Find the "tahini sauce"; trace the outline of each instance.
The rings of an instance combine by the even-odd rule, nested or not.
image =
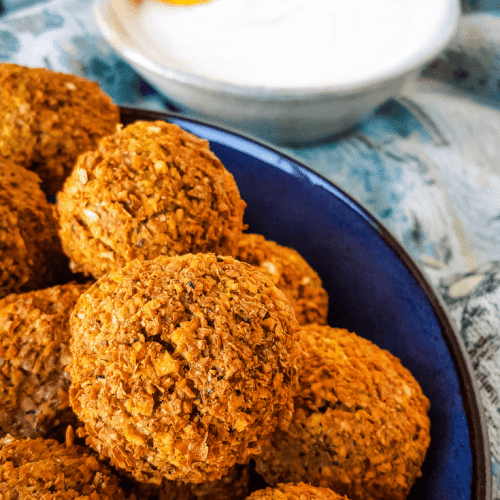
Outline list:
[[[367,80],[382,72],[391,71],[404,61],[412,51],[418,51],[433,31],[434,25],[445,15],[443,3],[431,0],[217,0],[197,5],[186,6],[170,5],[157,0],[145,0],[140,7],[133,9],[134,31],[135,40],[154,60],[171,68],[185,71],[223,82],[256,86],[285,87],[308,87],[354,83]]]

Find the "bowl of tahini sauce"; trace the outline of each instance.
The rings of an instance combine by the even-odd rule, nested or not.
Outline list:
[[[104,36],[129,63],[161,93],[185,112],[243,130],[276,143],[301,143],[323,139],[352,127],[387,99],[393,96],[446,46],[456,29],[460,13],[459,0],[203,0],[170,0],[181,3],[169,3],[159,0],[145,0],[138,4],[125,0],[97,0],[95,7],[96,20]]]

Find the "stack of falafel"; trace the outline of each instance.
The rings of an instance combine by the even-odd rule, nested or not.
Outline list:
[[[0,279],[0,498],[209,500],[214,499],[405,499],[418,476],[430,441],[429,403],[415,380],[396,357],[349,331],[327,326],[328,298],[318,275],[296,251],[246,231],[243,221],[245,206],[233,177],[210,150],[208,142],[164,121],[119,124],[119,110],[95,83],[74,76],[2,63],[0,73]],[[55,205],[46,199],[56,193]]]

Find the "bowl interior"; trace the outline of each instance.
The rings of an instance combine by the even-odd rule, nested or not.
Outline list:
[[[246,39],[257,36],[259,32],[247,31],[247,24],[241,24],[239,9],[230,9],[231,0],[210,3],[208,8],[216,9],[207,20],[201,12],[186,17],[189,7],[180,17],[171,13],[172,9],[161,2],[147,0],[138,8],[133,3],[120,0],[95,0],[94,11],[96,21],[103,35],[112,46],[135,67],[171,82],[178,82],[218,94],[252,95],[257,99],[288,96],[304,98],[321,94],[341,94],[362,92],[419,69],[438,55],[448,43],[457,28],[460,12],[460,0],[402,0],[369,5],[357,5],[355,0],[349,9],[337,7],[323,12],[324,3],[319,2],[316,9],[302,12],[303,24],[292,24],[285,37],[293,38],[290,43],[282,46],[271,39],[268,50],[252,50],[248,47],[257,47],[260,39],[249,46]],[[228,46],[226,37],[220,37],[218,31],[225,26],[232,31],[234,51],[231,55],[220,55]],[[259,21],[259,17],[247,19],[255,31],[268,15],[273,23],[273,16],[270,11]],[[206,43],[208,52],[201,57],[195,56],[200,49],[197,36]],[[277,30],[292,13],[282,12],[282,20],[273,25]],[[290,58],[289,45],[300,39],[300,43]],[[197,22],[206,27],[205,37],[196,31]],[[313,47],[302,53],[301,48],[312,42]],[[310,19],[315,10],[322,13]],[[381,17],[386,24],[379,27]],[[238,43],[240,31],[243,38]],[[223,12],[229,12],[227,20]]]
[[[187,119],[177,115],[126,109],[122,109],[122,121],[126,124],[139,119],[164,119],[210,141],[212,150],[234,176],[247,207],[245,218],[251,232],[261,233],[268,238],[298,250],[319,274],[330,297],[329,325],[350,329],[393,353],[412,372],[431,402],[431,443],[422,471],[422,476],[413,487],[409,498],[433,500],[454,499],[488,499],[490,479],[487,436],[478,395],[464,350],[438,299],[410,257],[384,228],[343,192],[295,160],[260,142],[196,120]]]

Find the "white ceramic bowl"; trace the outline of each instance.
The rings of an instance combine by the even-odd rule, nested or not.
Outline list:
[[[301,143],[320,140],[346,130],[356,124],[387,99],[398,94],[402,87],[417,76],[422,68],[436,57],[448,43],[456,30],[460,14],[459,0],[428,0],[424,1],[404,0],[413,10],[409,15],[408,26],[412,26],[411,15],[426,20],[424,29],[409,29],[412,43],[405,43],[400,29],[392,44],[394,52],[399,47],[400,55],[388,64],[386,56],[380,59],[386,63],[379,67],[374,63],[356,78],[348,75],[342,79],[332,66],[332,83],[296,87],[270,86],[241,84],[182,70],[166,61],[175,59],[175,54],[165,55],[158,30],[147,33],[136,24],[134,8],[128,0],[96,0],[94,11],[97,23],[104,37],[121,56],[159,92],[184,112],[237,128],[279,144]],[[371,36],[392,30],[389,22],[373,31]],[[400,50],[403,45],[408,46],[407,54]],[[366,44],[374,44],[373,39],[366,39]]]

